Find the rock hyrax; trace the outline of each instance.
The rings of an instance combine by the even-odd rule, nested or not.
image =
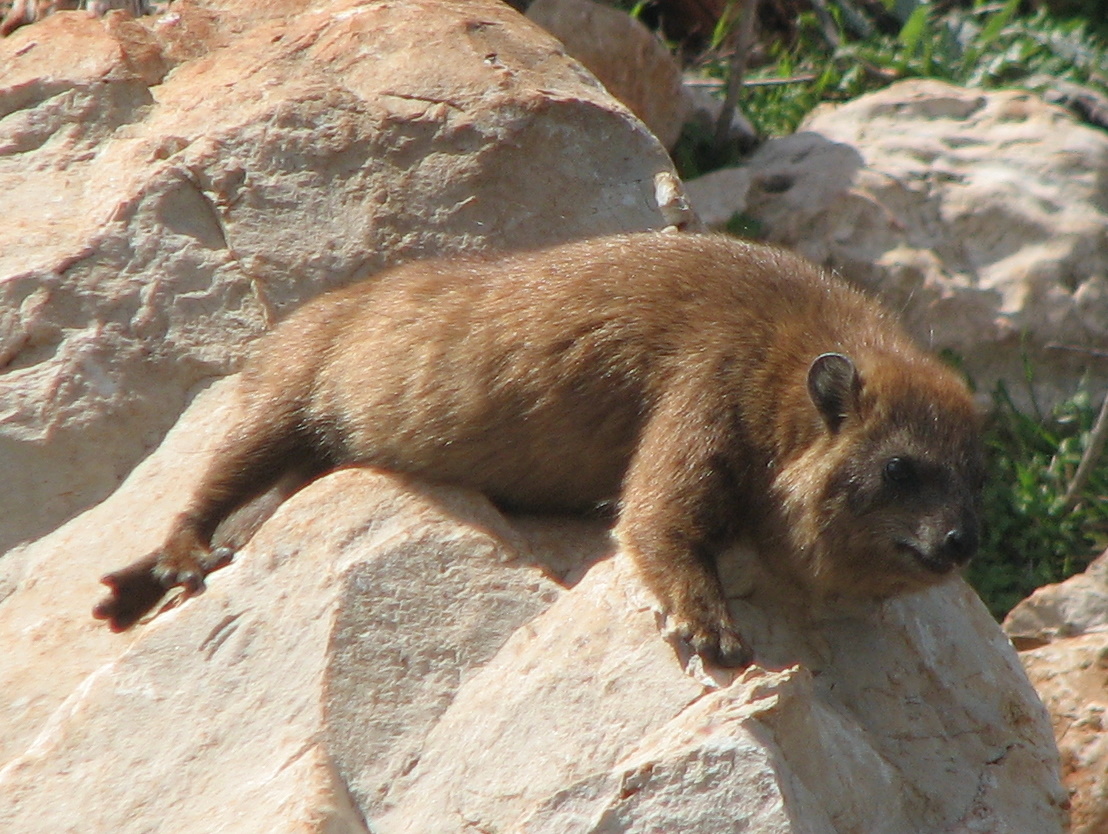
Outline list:
[[[259,343],[242,374],[247,406],[161,548],[103,579],[112,591],[93,612],[117,630],[131,626],[174,585],[195,592],[226,555],[211,548],[212,531],[231,511],[293,470],[308,477],[343,463],[360,462],[477,489],[504,508],[577,511],[618,497],[615,535],[668,615],[670,626],[696,650],[722,665],[745,665],[752,655],[731,619],[715,568],[714,553],[731,538],[747,536],[771,559],[818,591],[882,597],[918,589],[948,577],[974,553],[978,540],[977,500],[983,474],[976,409],[960,376],[916,347],[875,301],[789,251],[716,235],[645,233],[600,238],[532,252],[414,262],[308,302]]]

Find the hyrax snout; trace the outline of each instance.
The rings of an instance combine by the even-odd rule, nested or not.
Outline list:
[[[981,456],[975,407],[959,377],[917,348],[879,306],[832,275],[780,249],[713,235],[646,233],[600,238],[528,253],[410,263],[314,300],[260,341],[243,373],[246,407],[161,548],[103,580],[112,591],[93,612],[117,630],[131,626],[176,584],[194,592],[228,554],[211,548],[213,530],[228,513],[292,470],[308,478],[341,463],[361,462],[480,490],[505,508],[576,511],[617,496],[616,536],[667,614],[671,627],[695,649],[722,665],[745,665],[752,656],[730,617],[713,561],[718,548],[739,535],[754,540],[764,557],[818,591],[880,597],[925,587],[953,573],[977,548]]]

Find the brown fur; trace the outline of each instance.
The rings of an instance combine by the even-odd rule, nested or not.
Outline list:
[[[244,372],[247,408],[162,548],[130,568],[104,578],[112,593],[94,611],[118,630],[134,623],[174,584],[198,591],[208,570],[227,556],[209,547],[214,528],[227,514],[294,466],[312,474],[345,462],[363,462],[478,489],[503,506],[531,510],[580,510],[617,495],[621,501],[615,532],[682,637],[720,663],[739,665],[751,658],[728,613],[711,554],[731,537],[748,534],[789,572],[821,591],[883,596],[924,587],[953,572],[977,547],[976,499],[981,477],[975,408],[957,375],[919,351],[873,301],[793,254],[720,236],[647,233],[605,238],[493,259],[442,260],[409,264],[310,302],[262,341]]]

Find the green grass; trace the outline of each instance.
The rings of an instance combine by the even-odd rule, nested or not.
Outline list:
[[[839,25],[841,43],[835,50],[826,44],[815,15],[802,13],[799,18],[793,42],[768,44],[769,61],[747,75],[755,84],[745,89],[741,108],[765,137],[791,134],[806,114],[823,101],[846,101],[904,78],[931,78],[981,88],[1022,87],[1040,92],[1047,77],[1085,84],[1108,94],[1108,50],[1082,19],[1060,20],[1041,10],[1030,17],[1018,15],[1019,0],[1008,0],[1003,3],[977,3],[975,7],[936,14],[930,4],[918,3],[896,35],[873,34],[863,40],[848,37],[834,3],[828,4]],[[705,64],[706,74],[722,79],[726,67],[721,62]],[[800,78],[811,79],[783,85],[757,86],[758,80]]]
[[[1086,393],[1080,393],[1044,417],[1024,413],[1015,406],[1003,385],[994,394],[995,405],[986,434],[990,471],[983,502],[983,533],[981,550],[966,574],[992,613],[999,618],[1035,588],[1064,579],[1082,570],[1090,559],[1108,547],[1108,458],[1100,461],[1074,510],[1063,510],[1062,499],[1081,458],[1100,405],[1092,403]]]

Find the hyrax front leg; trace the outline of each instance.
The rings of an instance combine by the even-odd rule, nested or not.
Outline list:
[[[662,605],[670,629],[706,659],[724,667],[748,666],[754,656],[732,621],[709,547],[725,525],[730,477],[726,470],[727,428],[724,409],[713,409],[696,397],[677,395],[662,403],[649,420],[625,479],[620,513],[615,532],[620,545],[630,554],[645,582]]]

